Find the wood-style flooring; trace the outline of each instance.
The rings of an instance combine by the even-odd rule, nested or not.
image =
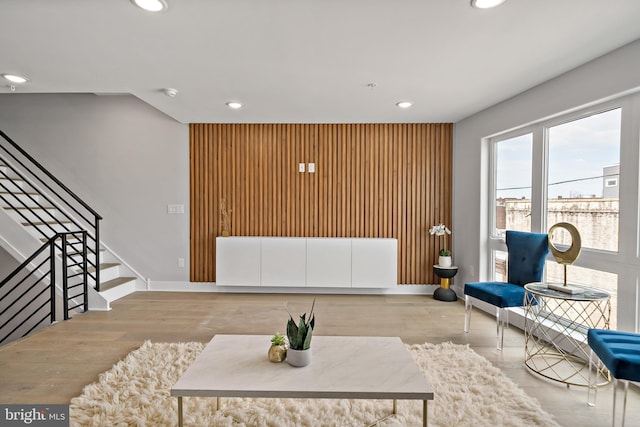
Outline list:
[[[313,295],[143,292],[137,292],[113,303],[110,312],[88,312],[46,328],[26,338],[0,348],[0,403],[63,404],[81,393],[83,386],[97,380],[97,376],[147,340],[158,342],[198,341],[206,343],[216,334],[271,334],[284,331],[288,316],[285,303],[294,316],[309,311]],[[463,333],[464,306],[461,301],[450,303],[435,301],[429,296],[395,295],[391,296],[318,295],[316,303],[316,335],[333,335],[399,336],[406,343],[436,343],[449,341],[468,345],[488,359],[541,404],[562,426],[605,426],[611,423],[612,385],[600,388],[596,408],[586,406],[586,388],[568,387],[533,375],[523,365],[523,332],[514,327],[505,331],[505,348],[502,352],[495,350],[495,319],[474,308],[470,334]],[[640,393],[632,388],[628,404],[627,425],[633,425],[640,420]]]

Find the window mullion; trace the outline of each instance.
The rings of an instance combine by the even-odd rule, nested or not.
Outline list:
[[[636,232],[620,232],[618,253],[624,261],[631,264],[640,265],[640,239],[638,235],[639,209],[639,167],[640,157],[639,147],[640,137],[639,133],[640,125],[640,99],[637,95],[631,100],[625,100],[622,110],[621,119],[621,160],[619,187],[620,195],[619,230],[632,230]]]
[[[547,228],[546,221],[546,150],[546,128],[538,127],[533,130],[532,151],[532,185],[531,208],[531,231],[538,232],[546,232]]]

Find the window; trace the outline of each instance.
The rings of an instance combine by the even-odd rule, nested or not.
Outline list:
[[[525,231],[531,231],[531,202],[532,138],[532,134],[526,134],[520,136],[500,141],[494,145],[495,172],[495,199],[494,236],[503,237],[506,229]]]
[[[507,281],[507,261],[508,253],[505,251],[494,250],[493,253],[494,277],[493,278],[494,281],[505,282]]]
[[[580,232],[583,247],[610,251],[618,251],[619,194],[617,190],[620,156],[621,109],[615,109],[553,126],[548,128],[547,224],[547,228],[559,222],[568,222],[574,224]]]
[[[601,106],[599,110],[580,111],[528,126],[518,133],[514,131],[507,136],[489,139],[493,163],[490,169],[492,226],[487,245],[490,280],[506,281],[507,258],[503,239],[506,229],[526,231],[545,232],[557,222],[570,222],[579,230],[582,242],[582,253],[576,263],[567,269],[567,278],[570,283],[603,289],[611,294],[611,327],[616,329],[618,321],[618,294],[623,298],[636,298],[634,289],[640,278],[636,273],[640,265],[640,243],[635,233],[620,233],[620,199],[628,206],[626,227],[629,228],[634,203],[640,205],[639,195],[627,189],[638,187],[633,183],[626,182],[621,169],[637,170],[640,160],[629,156],[621,158],[621,148],[640,156],[637,136],[623,141],[623,120],[632,120],[636,124],[640,123],[639,118],[631,116],[631,109],[623,110],[632,103],[628,99]],[[545,268],[545,282],[563,282],[563,269],[550,255]],[[561,234],[557,244],[561,247],[571,241]],[[632,247],[635,251],[633,260],[627,251]],[[633,97],[640,103],[640,96]]]

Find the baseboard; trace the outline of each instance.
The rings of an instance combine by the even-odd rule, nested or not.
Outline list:
[[[393,288],[318,288],[296,287],[275,287],[243,286],[218,286],[214,283],[208,282],[192,282],[154,281],[148,280],[147,291],[188,292],[206,292],[229,293],[298,293],[321,294],[368,295],[432,295],[439,285],[399,285]]]

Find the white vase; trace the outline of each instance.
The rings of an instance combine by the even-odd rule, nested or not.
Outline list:
[[[438,263],[439,266],[442,267],[450,267],[452,264],[452,260],[451,256],[439,256]]]
[[[305,350],[294,350],[289,348],[287,351],[287,356],[286,360],[291,366],[298,367],[303,367],[308,365],[311,361],[311,349]]]

